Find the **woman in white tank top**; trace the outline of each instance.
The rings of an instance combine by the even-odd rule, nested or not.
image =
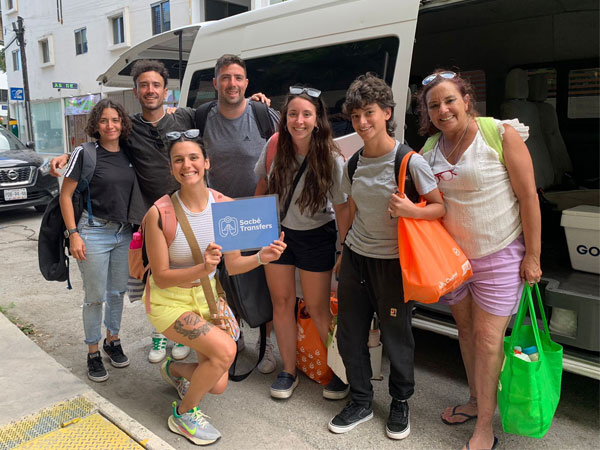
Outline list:
[[[421,153],[431,165],[444,198],[447,212],[443,220],[445,226],[471,260],[474,276],[455,291],[440,299],[440,303],[449,303],[459,331],[459,341],[470,389],[470,401],[445,410],[441,417],[444,423],[454,426],[477,417],[474,433],[464,448],[497,448],[498,442],[493,433],[492,420],[496,405],[496,392],[503,355],[503,337],[511,316],[518,307],[523,282],[536,283],[540,280],[541,220],[532,162],[529,152],[517,130],[522,127],[515,120],[506,125],[488,118],[475,119],[473,90],[468,82],[453,72],[438,70],[424,79],[418,95],[421,133],[432,135]]]
[[[169,248],[159,222],[158,208],[152,207],[146,216],[145,241],[152,273],[150,281],[150,309],[148,317],[157,330],[173,341],[186,345],[196,351],[199,363],[172,362],[170,358],[161,366],[162,377],[177,390],[182,400],[180,404],[173,402],[173,412],[168,421],[169,428],[199,445],[210,444],[220,438],[220,433],[206,420],[206,416],[198,409],[198,405],[206,393],[220,394],[225,390],[228,378],[228,370],[236,354],[236,343],[226,332],[210,323],[210,315],[199,280],[208,275],[210,279],[222,257],[221,247],[214,243],[211,204],[214,200],[213,195],[206,185],[205,176],[210,164],[205,152],[197,138],[199,130],[190,130],[183,132],[167,132],[167,139],[171,141],[169,148],[169,161],[172,175],[182,187],[177,194],[201,249],[207,249],[203,252],[204,264],[195,264],[185,238],[178,227],[174,241]],[[243,256],[239,252],[228,252],[224,257],[228,272],[232,275],[247,272],[261,265],[277,260],[285,248],[282,233],[279,239],[252,256]]]

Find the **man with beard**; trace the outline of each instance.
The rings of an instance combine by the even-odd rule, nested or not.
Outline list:
[[[245,98],[245,92],[249,82],[247,75],[245,62],[236,55],[226,54],[218,59],[215,66],[215,75],[213,85],[218,95],[218,100],[199,107],[196,113],[196,127],[200,129],[211,166],[208,177],[210,186],[220,192],[232,198],[247,197],[254,195],[258,179],[254,171],[256,163],[268,139],[276,129],[279,118],[278,112],[262,105],[253,104]],[[276,362],[273,352],[273,345],[270,338],[271,330],[271,322],[267,327],[267,342],[264,357],[257,367],[261,373],[271,373],[276,369]],[[237,279],[241,284],[250,277],[259,284],[264,281],[264,273],[256,269]],[[243,349],[243,338],[239,338],[238,349]],[[252,287],[257,285],[252,281]]]

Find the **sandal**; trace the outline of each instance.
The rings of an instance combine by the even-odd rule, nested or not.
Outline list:
[[[498,444],[499,442],[497,437],[495,435],[494,438],[493,444],[490,450],[495,450],[498,448]],[[466,446],[466,450],[470,450],[469,440],[468,442],[467,440]]]
[[[442,416],[441,417],[442,422],[447,425],[460,425],[477,418],[477,415],[471,415],[464,413],[458,412],[456,411],[458,407],[462,406],[464,405],[455,405],[457,406],[453,407],[451,417],[454,416],[461,416],[467,418],[463,421],[457,422],[451,422],[447,420]]]

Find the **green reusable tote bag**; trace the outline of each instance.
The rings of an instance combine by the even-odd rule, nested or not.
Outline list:
[[[543,438],[549,429],[560,398],[563,350],[561,346],[551,340],[538,286],[535,284],[535,291],[544,327],[543,333],[538,328],[532,294],[532,287],[525,283],[520,305],[511,335],[504,338],[504,350],[505,356],[498,384],[498,404],[504,432],[530,437]],[[525,348],[533,345],[537,347],[539,356],[538,361],[529,362],[515,357],[513,350],[514,346]],[[531,318],[531,325],[522,325],[528,310]]]

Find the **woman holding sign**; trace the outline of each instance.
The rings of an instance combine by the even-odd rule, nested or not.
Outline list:
[[[199,130],[188,130],[184,132],[170,132],[165,136],[170,142],[168,151],[171,173],[182,187],[174,194],[189,224],[200,249],[206,249],[203,253],[204,263],[196,264],[187,238],[178,222],[172,243],[168,244],[163,229],[157,202],[148,212],[145,218],[145,237],[148,257],[152,274],[149,279],[150,295],[148,317],[153,326],[171,340],[186,345],[196,351],[198,363],[173,362],[169,357],[161,367],[162,377],[177,390],[182,400],[179,406],[174,401],[172,413],[168,421],[170,430],[184,436],[196,444],[205,445],[216,441],[221,435],[207,420],[207,416],[198,409],[198,404],[207,392],[219,394],[225,390],[228,378],[228,370],[236,354],[236,343],[223,329],[211,323],[209,309],[200,280],[207,276],[214,287],[215,268],[222,258],[221,247],[214,243],[214,235],[211,204],[223,194],[208,189],[206,182],[206,173],[211,165],[198,139]],[[225,263],[230,274],[239,274],[276,260],[280,257],[286,246],[282,233],[279,239],[252,256],[242,256],[238,250],[225,254]]]
[[[326,114],[326,107],[321,97],[321,91],[309,87],[291,86],[283,108],[278,132],[267,144],[256,164],[255,171],[269,194],[278,194],[280,202],[282,227],[288,247],[277,263],[266,267],[265,272],[273,304],[273,321],[284,368],[271,387],[271,396],[275,398],[289,398],[298,383],[296,372],[296,319],[295,315],[296,293],[295,273],[298,268],[305,303],[322,341],[326,343],[331,317],[329,305],[331,274],[335,264],[336,220],[341,243],[348,229],[348,216],[347,199],[340,189],[344,160],[333,141],[331,127]],[[335,391],[331,385],[325,388],[324,395],[328,398],[343,398],[349,390],[338,378]],[[277,138],[276,152],[272,164],[267,168],[269,143]]]

